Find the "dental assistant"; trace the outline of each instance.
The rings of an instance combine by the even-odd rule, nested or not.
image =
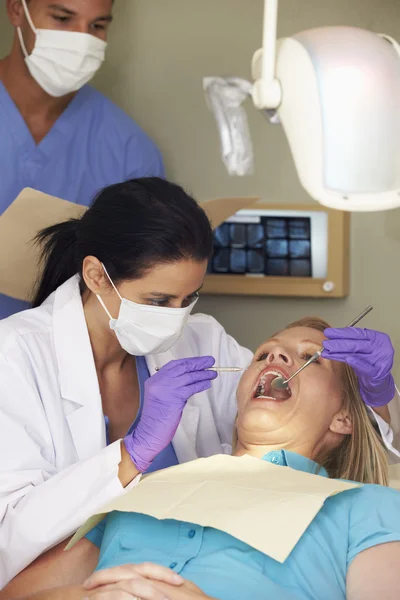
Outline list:
[[[207,370],[212,365],[248,367],[253,353],[239,345],[212,316],[190,314],[197,300],[212,249],[212,230],[204,210],[181,188],[160,178],[141,178],[105,188],[82,218],[54,225],[38,236],[44,247],[44,268],[31,309],[0,321],[0,587],[49,548],[71,535],[99,506],[121,494],[126,486],[135,485],[140,473],[215,454],[231,452],[232,432],[236,414],[236,389],[240,374],[220,374]],[[362,379],[365,403],[384,404],[392,399],[390,372],[393,351],[386,335],[371,331],[361,340],[351,340],[351,351],[343,353],[343,342],[355,331],[332,330],[330,343],[336,360],[351,361]],[[381,347],[379,372],[368,362],[379,343]],[[380,395],[375,390],[381,377]]]
[[[26,186],[85,206],[100,189],[108,185],[136,177],[164,175],[163,163],[159,150],[143,130],[126,114],[102,94],[87,84],[99,69],[105,58],[108,30],[112,17],[113,0],[63,0],[55,3],[48,0],[6,0],[8,19],[16,31],[10,54],[0,61],[0,129],[1,133],[0,156],[0,215]],[[0,294],[0,319],[28,307],[27,303]]]

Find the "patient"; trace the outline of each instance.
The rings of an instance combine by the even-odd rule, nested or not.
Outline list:
[[[249,599],[314,600],[398,600],[400,587],[400,493],[387,487],[387,467],[385,451],[367,415],[366,408],[359,395],[357,381],[350,368],[343,364],[321,359],[307,368],[291,382],[289,391],[274,392],[270,383],[276,375],[290,376],[321,346],[326,323],[318,319],[304,319],[289,326],[260,346],[251,365],[241,378],[237,393],[238,414],[234,439],[234,456],[246,454],[290,468],[328,477],[349,479],[370,484],[329,497],[283,565],[224,532],[172,520],[159,521],[144,515],[114,512],[70,551],[63,552],[64,543],[38,559],[7,586],[0,595],[0,599],[27,596],[43,600],[91,598],[113,600],[138,597],[144,600],[245,600]],[[97,569],[84,589],[83,581]]]

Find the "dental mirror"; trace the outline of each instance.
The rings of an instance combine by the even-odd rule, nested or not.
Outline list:
[[[291,380],[308,366],[317,360],[321,355],[324,349],[321,348],[300,368],[292,375],[286,380],[282,377],[278,377],[274,379],[271,383],[271,387],[276,390],[283,390],[288,388],[288,384]],[[363,310],[358,316],[347,325],[347,327],[353,327],[371,311],[374,307],[370,305]]]

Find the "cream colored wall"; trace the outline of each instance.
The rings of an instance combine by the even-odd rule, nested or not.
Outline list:
[[[220,159],[217,134],[211,114],[207,111],[202,92],[202,76],[213,74],[231,74],[248,77],[252,53],[259,46],[261,37],[262,0],[116,0],[115,19],[111,34],[107,61],[95,84],[132,115],[156,140],[163,152],[169,177],[183,183],[199,200],[222,195],[260,195],[266,202],[306,202],[310,200],[299,184],[282,130],[269,124],[249,105],[249,116],[257,160],[255,176],[246,178],[229,178]],[[242,343],[253,348],[270,332],[290,321],[306,314],[318,314],[336,325],[344,325],[369,302],[376,308],[364,323],[389,332],[400,353],[400,337],[398,264],[400,260],[400,211],[392,212],[354,215],[352,221],[351,295],[345,300],[326,300],[230,297],[202,297],[199,309],[214,315]],[[400,6],[398,0],[280,0],[279,35],[284,36],[315,26],[347,24],[384,32],[400,39]],[[4,37],[4,12],[0,11],[0,53],[5,50]],[[400,380],[400,360],[397,375]]]
[[[163,151],[169,176],[183,184],[200,200],[221,195],[260,194],[264,200],[274,202],[310,202],[309,198],[300,186],[282,130],[269,124],[249,105],[248,110],[257,160],[255,176],[246,178],[229,178],[220,159],[217,134],[212,117],[205,105],[202,90],[202,76],[213,74],[231,74],[248,77],[251,58],[261,39],[262,0],[117,0],[107,64],[98,80],[99,87],[125,108],[155,139]],[[336,325],[344,325],[369,302],[376,308],[364,324],[389,331],[400,353],[400,319],[398,312],[400,293],[398,266],[400,259],[400,211],[354,215],[352,221],[351,295],[343,300],[284,299],[269,297],[201,297],[200,310],[213,314],[242,343],[253,348],[270,332],[291,320],[310,313],[323,316]],[[395,37],[400,38],[400,6],[398,0],[280,0],[279,35],[284,36],[315,26],[347,24],[385,32]],[[400,379],[400,360],[397,374]]]
[[[5,2],[2,2],[0,6],[0,57],[3,57],[8,51],[10,47],[12,41],[13,35],[13,30],[9,25],[7,20],[5,8]]]

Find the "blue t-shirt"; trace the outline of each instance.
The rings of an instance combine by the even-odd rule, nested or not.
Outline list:
[[[153,562],[171,568],[200,587],[207,594],[220,600],[241,600],[253,598],[259,600],[346,600],[346,573],[351,562],[360,552],[376,545],[400,540],[400,492],[376,485],[364,485],[328,498],[285,562],[280,563],[227,534],[215,529],[173,520],[158,520],[143,514],[113,512],[102,522],[102,533],[99,528],[92,530],[87,537],[101,549],[97,570],[129,563]],[[327,477],[326,471],[313,462],[299,455],[284,450],[267,453],[263,459],[276,464]]]
[[[4,86],[0,80],[0,216],[23,189],[28,187],[86,206],[90,204],[99,190],[106,186],[132,178],[146,176],[164,176],[163,162],[159,151],[154,143],[142,129],[125,113],[102,94],[89,86],[85,86],[79,91],[42,141],[36,144],[23,118]],[[4,318],[15,312],[28,308],[28,304],[0,294],[0,318]]]

